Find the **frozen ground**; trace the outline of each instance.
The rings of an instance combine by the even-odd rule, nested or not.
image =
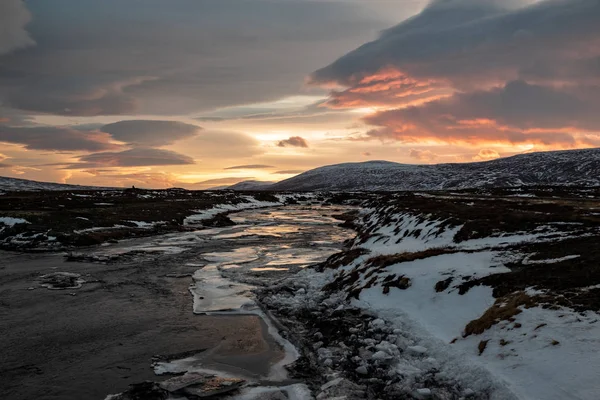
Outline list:
[[[595,198],[542,199],[538,196],[512,196],[504,197],[462,193],[438,195],[434,193],[404,194],[372,197],[353,221],[358,233],[337,226],[342,218],[349,227],[352,207],[299,205],[244,210],[228,216],[233,225],[204,228],[202,222],[224,211],[239,209],[234,206],[205,208],[189,221],[185,231],[106,244],[69,255],[69,259],[88,263],[61,263],[59,268],[32,269],[18,277],[12,271],[0,283],[8,288],[0,310],[25,306],[27,318],[19,319],[15,313],[4,313],[12,327],[28,326],[28,331],[44,331],[34,317],[61,298],[61,306],[51,316],[72,314],[75,321],[86,321],[83,305],[70,302],[97,299],[84,309],[91,315],[113,314],[117,324],[82,335],[78,324],[58,340],[67,350],[76,345],[67,338],[92,336],[97,342],[114,332],[113,344],[133,334],[125,328],[128,324],[114,309],[147,315],[144,333],[159,325],[161,332],[147,333],[134,346],[163,356],[142,358],[124,367],[137,372],[141,364],[152,377],[139,372],[123,373],[119,384],[101,393],[111,399],[158,398],[182,399],[217,390],[222,398],[243,399],[498,399],[595,399],[600,391],[596,377],[600,358],[594,350],[599,344],[600,253],[597,249],[598,221],[591,209],[598,209]],[[15,382],[29,382],[22,377],[37,369],[50,370],[45,364],[18,360],[21,332],[9,335],[1,345],[10,350],[5,375],[9,394],[18,393]],[[99,359],[86,372],[103,376]],[[254,198],[249,207],[276,206]],[[114,301],[116,292],[121,304],[103,305],[102,297]],[[45,359],[60,359],[61,351],[43,354]],[[36,391],[29,387],[26,398],[36,398]],[[90,347],[84,341],[74,354]],[[108,344],[92,342],[97,350]],[[169,316],[171,306],[176,317]]]
[[[184,374],[184,379],[201,374],[212,374],[224,379],[242,379],[247,384],[231,398],[242,399],[262,399],[266,398],[311,399],[310,390],[306,384],[289,376],[286,367],[296,361],[300,355],[296,347],[280,334],[278,323],[265,312],[256,301],[253,292],[256,288],[273,285],[283,278],[323,261],[340,250],[343,241],[352,237],[354,232],[336,227],[340,222],[330,216],[348,210],[340,207],[323,207],[289,206],[291,207],[243,211],[229,216],[239,225],[172,234],[145,240],[141,243],[123,243],[100,248],[88,254],[93,259],[134,254],[139,258],[158,253],[187,260],[184,265],[168,274],[174,276],[190,276],[191,282],[188,290],[192,296],[188,309],[194,314],[234,318],[259,317],[263,333],[278,351],[277,356],[261,362],[268,368],[255,369],[256,360],[217,346],[206,351],[179,359],[160,360],[153,363],[154,372],[163,379],[178,374]],[[235,324],[230,327],[234,331],[238,329]],[[180,396],[183,389],[176,389]],[[127,392],[121,397],[128,398]]]
[[[268,292],[262,300],[291,324],[308,326],[302,336],[318,337],[318,345],[305,340],[305,345],[317,350],[316,368],[322,375],[347,379],[368,389],[352,398],[403,398],[596,399],[600,394],[600,384],[597,379],[600,357],[595,350],[600,346],[600,317],[598,306],[598,253],[594,245],[599,239],[599,221],[588,216],[591,203],[567,200],[546,201],[482,199],[427,195],[424,200],[407,195],[372,201],[359,218],[359,234],[346,252],[331,258],[319,268],[323,272],[303,271],[281,285],[291,289]],[[311,313],[344,325],[352,309],[371,315],[374,320],[348,331],[313,321],[305,315]],[[322,390],[321,397],[348,394],[336,391],[337,384]]]

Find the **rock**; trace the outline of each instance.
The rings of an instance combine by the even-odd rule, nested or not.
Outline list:
[[[212,377],[208,377],[203,381],[184,388],[183,391],[186,394],[202,398],[205,397],[210,397],[235,391],[239,389],[245,382],[244,380],[232,378],[224,378],[213,376]]]
[[[384,360],[388,360],[392,358],[389,354],[385,352],[380,350],[373,354],[371,357],[374,360],[382,361]]]
[[[374,328],[379,328],[385,326],[385,321],[379,318],[372,321],[371,320],[370,326]]]
[[[345,379],[340,377],[332,380],[321,386],[321,390],[324,391],[337,385],[341,383],[341,382]]]
[[[397,345],[394,344],[387,341],[383,341],[378,344],[375,347],[377,350],[386,352],[387,354],[394,355],[399,353]]]
[[[333,364],[333,360],[331,358],[327,358],[323,363],[323,366],[327,367],[331,367]]]
[[[49,274],[43,275],[39,279],[43,282],[41,286],[52,290],[69,289],[75,289],[80,288],[85,281],[82,279],[80,274],[65,272],[54,272]]]
[[[181,389],[194,384],[202,382],[206,379],[207,375],[202,373],[189,372],[181,376],[177,376],[159,383],[159,386],[163,389],[169,392],[174,392]]]
[[[426,399],[431,397],[432,393],[430,389],[426,388],[416,389],[417,395],[421,398]]]
[[[427,353],[427,348],[426,348],[422,346],[409,346],[407,349],[410,354],[415,355],[423,355]]]
[[[362,365],[355,369],[355,372],[361,375],[366,375],[368,374],[368,370],[366,366]]]
[[[221,213],[216,215],[212,218],[205,220],[202,221],[202,225],[206,227],[221,227],[234,226],[235,224],[230,218],[225,215],[225,213]]]
[[[130,385],[129,389],[125,392],[117,396],[116,399],[121,400],[165,400],[168,396],[168,392],[161,388],[157,383],[147,381],[142,383],[134,384]]]

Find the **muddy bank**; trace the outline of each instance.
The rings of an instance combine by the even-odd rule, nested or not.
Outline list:
[[[108,395],[123,392],[132,384],[148,381],[159,382],[185,371],[212,370],[244,379],[248,384],[244,393],[257,393],[258,398],[274,384],[275,392],[288,393],[298,389],[282,370],[292,352],[281,340],[273,323],[256,307],[252,311],[243,304],[254,301],[250,288],[270,285],[311,265],[322,261],[339,250],[341,243],[353,234],[338,227],[340,221],[332,217],[348,210],[342,208],[294,206],[289,209],[267,209],[250,211],[229,215],[235,226],[193,230],[81,249],[81,257],[43,253],[30,254],[2,252],[0,259],[0,346],[6,350],[0,374],[0,389],[8,399],[104,398]],[[231,307],[222,295],[230,290],[240,298],[242,309],[219,315],[203,315],[204,311],[221,313]]]
[[[192,300],[188,290],[190,278],[168,278],[163,276],[173,268],[167,260],[126,265],[112,265],[77,263],[65,263],[61,255],[25,255],[2,252],[0,264],[0,332],[0,344],[3,362],[0,368],[0,391],[3,397],[13,399],[70,399],[75,398],[102,399],[108,394],[125,390],[131,382],[164,379],[154,375],[151,365],[154,356],[187,352],[198,353],[219,347],[212,358],[223,363],[237,364],[255,374],[264,374],[270,364],[280,358],[278,345],[266,340],[262,321],[257,316],[201,316],[192,314],[191,306]],[[78,290],[49,290],[38,287],[37,276],[54,271],[76,271],[88,281]]]
[[[227,211],[271,205],[285,204],[288,197],[295,200],[297,196],[280,194],[276,198],[273,194],[257,193],[188,191],[181,189],[155,190],[128,189],[116,190],[13,192],[6,193],[0,196],[0,248],[7,250],[29,251],[34,250],[59,250],[76,247],[88,246],[130,238],[159,235],[164,233],[190,230],[185,218],[199,214],[208,214],[202,219],[206,226],[222,226],[228,223],[227,219],[218,215],[219,211]]]

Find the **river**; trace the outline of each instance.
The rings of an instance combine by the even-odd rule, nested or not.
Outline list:
[[[301,399],[306,390],[302,383],[289,379],[284,367],[299,357],[295,347],[280,336],[275,324],[255,302],[252,289],[271,285],[325,259],[340,250],[344,241],[352,237],[354,232],[340,227],[333,215],[347,212],[348,208],[332,206],[289,206],[240,212],[229,216],[236,226],[188,231],[150,238],[136,239],[84,250],[82,254],[89,262],[65,262],[63,254],[34,254],[4,253],[0,265],[3,272],[0,288],[2,299],[3,334],[0,343],[6,351],[2,390],[13,398],[95,398],[122,391],[130,384],[145,380],[161,381],[177,373],[197,371],[244,379],[254,387],[242,390],[239,398],[263,398],[267,395]],[[39,276],[57,272],[78,273],[85,282],[78,289],[50,290],[40,287]],[[20,340],[24,335],[30,340]]]

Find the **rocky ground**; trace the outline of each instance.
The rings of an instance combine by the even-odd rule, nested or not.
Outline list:
[[[358,210],[331,212],[326,219],[314,220],[296,206],[295,221],[303,230],[290,229],[285,210],[252,216],[260,229],[248,227],[246,217],[222,216],[237,205],[212,204],[184,218],[202,222],[191,232],[171,233],[158,239],[138,240],[70,254],[67,260],[78,269],[76,274],[56,274],[68,270],[60,257],[42,254],[18,255],[12,252],[3,265],[1,285],[3,326],[13,326],[0,344],[9,349],[6,367],[2,370],[3,392],[22,395],[18,388],[26,384],[25,398],[48,388],[57,399],[70,391],[84,397],[119,382],[104,394],[122,392],[134,381],[135,385],[114,399],[167,398],[171,392],[191,399],[206,394],[235,399],[416,399],[595,399],[600,391],[595,373],[600,366],[596,350],[600,344],[600,256],[596,245],[600,239],[600,190],[587,188],[537,187],[446,192],[337,194],[320,197],[318,204],[361,204]],[[265,334],[274,328],[298,349],[300,357],[288,367],[291,386],[271,388],[239,381],[241,375],[212,378],[185,363],[203,359],[203,350],[223,341],[255,358],[234,358],[259,369],[250,372],[260,377],[286,355],[280,342]],[[288,265],[290,256],[305,260],[311,249],[325,244],[310,235],[333,215],[343,227],[356,229],[356,237],[345,242],[343,251],[307,268]],[[215,309],[203,296],[209,294],[217,296],[248,284],[255,287],[253,302],[262,309],[251,315],[195,316],[189,312],[191,300],[186,286],[192,276],[195,313]],[[77,384],[65,391],[65,376],[55,372],[65,367],[79,381],[85,381],[84,371],[94,371],[95,385]],[[159,380],[148,367],[148,360],[155,362],[169,374]],[[215,217],[222,218],[217,225],[241,224],[237,227],[196,230],[213,223]],[[187,263],[195,257],[211,260],[203,274],[195,262]],[[277,204],[298,202],[299,197],[276,197]],[[256,267],[270,271],[271,279],[263,280]],[[245,204],[268,200],[244,197]],[[204,235],[214,236],[212,251]],[[68,369],[70,365],[88,365],[88,369]],[[283,226],[271,226],[275,214]],[[69,343],[65,358],[60,343]],[[26,218],[16,212],[10,218]],[[181,362],[193,353],[192,361]],[[302,248],[302,254],[289,249]]]
[[[0,248],[10,250],[61,250],[76,247],[95,245],[126,238],[150,236],[193,229],[194,222],[201,222],[205,226],[221,226],[229,223],[219,212],[277,204],[284,204],[288,198],[292,201],[295,196],[278,195],[224,191],[208,192],[177,189],[159,190],[125,189],[121,190],[39,191],[35,192],[8,192],[0,194]],[[186,219],[200,214],[200,220],[193,221]]]
[[[597,189],[540,187],[527,189],[504,189],[443,192],[383,194],[364,203],[361,215],[352,222],[359,232],[342,253],[335,255],[309,273],[305,271],[260,294],[261,302],[289,328],[290,339],[302,349],[304,357],[295,365],[294,373],[311,381],[316,398],[381,399],[411,398],[418,399],[510,399],[514,398],[553,399],[594,399],[600,391],[590,366],[600,365],[600,358],[589,353],[599,345],[600,258],[595,244],[600,243],[600,193]]]

